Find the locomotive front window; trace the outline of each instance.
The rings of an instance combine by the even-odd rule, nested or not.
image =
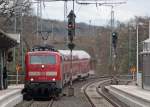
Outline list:
[[[35,56],[31,55],[30,58],[30,63],[33,64],[56,64],[56,57],[54,55],[50,55],[48,56],[49,55],[46,56],[42,55],[44,56],[36,55],[38,56],[33,55]]]

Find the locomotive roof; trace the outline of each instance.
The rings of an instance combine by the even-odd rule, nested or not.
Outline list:
[[[32,52],[28,52],[28,54],[32,54],[39,53],[40,54],[41,52],[41,54],[45,53],[43,54],[52,53],[57,53],[59,52],[51,51],[30,51]]]
[[[80,59],[90,59],[91,57],[90,56],[86,51],[82,50],[73,50],[72,53],[73,58],[75,56],[76,56]],[[65,56],[69,56],[70,54],[70,50],[58,50],[61,54]]]
[[[30,54],[36,54],[36,53],[40,54],[41,52],[41,54],[46,53],[44,54],[49,53],[60,54],[67,58],[68,59],[70,59],[70,50],[58,50],[58,52],[52,51],[32,51],[27,53]],[[86,51],[82,50],[73,50],[72,53],[72,58],[75,59],[90,59],[91,57],[90,56]]]

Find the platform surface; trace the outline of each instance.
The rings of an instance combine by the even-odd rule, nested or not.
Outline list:
[[[0,107],[13,107],[17,104],[23,100],[23,96],[22,96],[21,92],[24,87],[24,85],[22,84],[18,84],[20,85],[11,85],[7,87],[9,88],[1,90],[0,91]]]
[[[1,90],[0,91],[0,100],[1,98],[1,97],[5,96],[10,93],[11,93],[22,90],[24,86],[23,84],[18,84],[20,85],[11,85],[7,87],[9,88]]]
[[[133,85],[111,85],[111,87],[123,92],[124,92],[133,96],[140,98],[144,100],[148,100],[146,101],[150,102],[150,91],[142,89],[143,88]]]

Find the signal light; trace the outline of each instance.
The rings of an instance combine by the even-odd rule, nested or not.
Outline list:
[[[116,47],[118,38],[117,34],[118,36],[117,32],[112,32],[112,44],[115,49]]]
[[[73,22],[68,22],[68,29],[72,29],[72,31],[75,27]]]
[[[69,49],[72,50],[75,48],[75,44],[73,43],[69,43],[68,46]]]
[[[69,39],[72,43],[73,39],[73,36],[75,36],[75,17],[76,17],[73,10],[71,10],[68,16],[68,33]]]

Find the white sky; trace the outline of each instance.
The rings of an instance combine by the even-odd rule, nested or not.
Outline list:
[[[109,23],[108,21],[110,20],[110,15],[111,7],[101,6],[96,7],[96,5],[81,5],[75,4],[75,10],[76,18],[76,22],[83,22],[89,24],[90,19],[91,20],[91,24],[94,25],[105,25]],[[115,20],[123,21],[123,22],[128,20],[132,18],[134,18],[134,16],[150,16],[150,0],[127,0],[127,3],[114,7],[115,15]],[[64,19],[64,2],[45,2],[45,8],[43,8],[42,17],[50,19],[60,20],[63,21]],[[72,2],[68,2],[68,14],[72,7]],[[34,4],[35,10],[36,12],[36,4]]]

